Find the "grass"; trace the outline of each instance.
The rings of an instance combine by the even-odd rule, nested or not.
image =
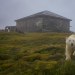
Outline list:
[[[27,33],[23,34],[17,33],[11,33],[1,32],[0,35],[0,75],[74,75],[75,73],[75,63],[74,59],[73,61],[66,62],[65,59],[65,54],[64,56],[65,50],[65,41],[66,37],[70,35],[71,34],[65,33]]]

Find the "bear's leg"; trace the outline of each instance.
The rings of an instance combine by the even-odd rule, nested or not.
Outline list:
[[[75,56],[75,50],[73,53],[73,56]]]
[[[66,60],[71,60],[73,53],[73,52],[69,46],[67,44],[66,46],[66,50],[65,54],[66,56]]]

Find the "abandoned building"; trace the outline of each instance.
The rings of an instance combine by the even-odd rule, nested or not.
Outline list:
[[[30,16],[15,20],[16,22],[16,28],[18,32],[24,32],[22,33],[27,32],[70,32],[70,21],[72,20],[65,17],[59,15],[49,11],[44,11],[42,12],[41,12],[31,15]]]
[[[6,32],[15,32],[16,30],[16,26],[6,26],[5,29]]]

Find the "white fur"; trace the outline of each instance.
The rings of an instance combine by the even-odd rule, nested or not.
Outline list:
[[[71,60],[73,54],[74,55],[75,55],[75,51],[74,53],[75,47],[75,35],[74,34],[72,35],[67,38],[66,39],[66,50],[65,54],[66,56],[66,60]]]

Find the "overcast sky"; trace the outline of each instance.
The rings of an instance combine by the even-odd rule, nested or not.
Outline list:
[[[6,26],[16,25],[15,20],[26,16],[32,15],[32,14],[46,10],[56,13],[62,16],[66,17],[73,20],[71,21],[70,25],[72,26],[71,29],[73,31],[75,31],[75,0],[0,0],[0,30],[2,27],[2,29]]]

